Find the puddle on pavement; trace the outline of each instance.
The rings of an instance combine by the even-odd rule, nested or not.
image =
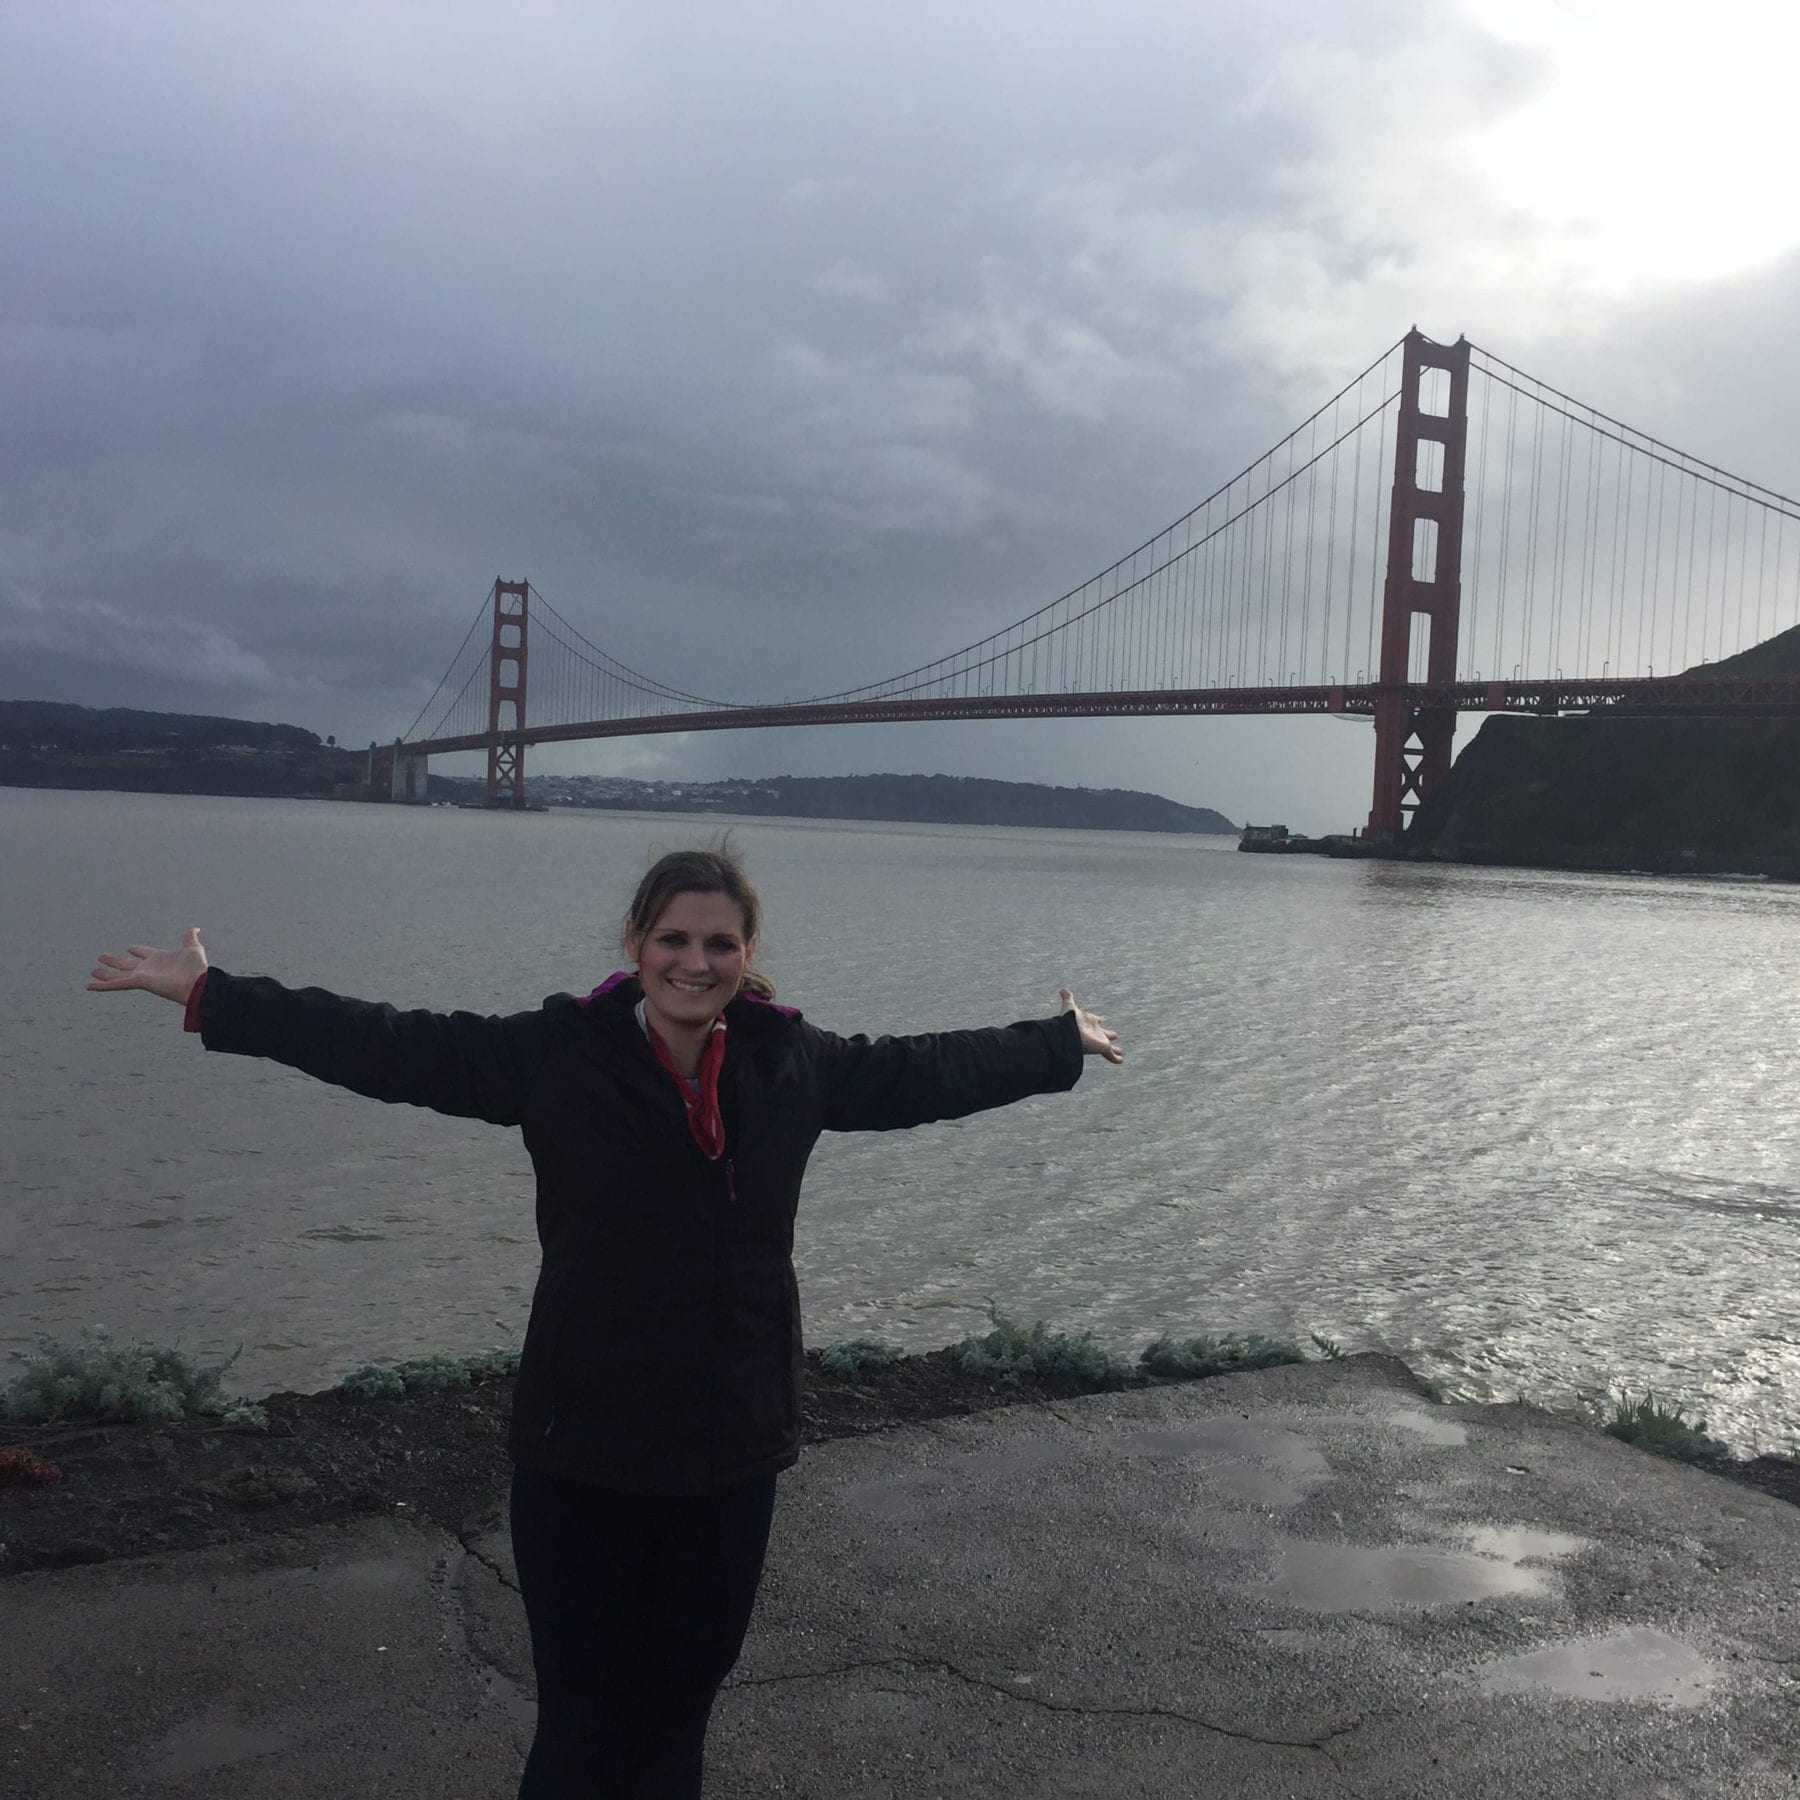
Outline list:
[[[1460,1447],[1467,1443],[1467,1429],[1453,1420],[1438,1417],[1427,1411],[1406,1409],[1392,1412],[1387,1415],[1388,1422],[1417,1435],[1433,1445],[1441,1447]]]
[[[1598,1702],[1657,1701],[1676,1706],[1698,1706],[1725,1673],[1682,1641],[1652,1627],[1637,1626],[1599,1638],[1567,1643],[1483,1663],[1473,1672],[1479,1688],[1489,1694],[1548,1692]]]
[[[1230,1417],[1178,1429],[1141,1430],[1123,1435],[1118,1446],[1122,1454],[1153,1458],[1192,1458],[1203,1463],[1207,1486],[1243,1503],[1269,1507],[1295,1506],[1330,1476],[1330,1464],[1315,1444],[1287,1429]]]
[[[159,1781],[180,1780],[286,1749],[290,1740],[285,1734],[248,1727],[224,1709],[214,1709],[182,1723],[168,1733],[160,1747],[160,1755],[145,1772],[148,1779]]]
[[[1420,1609],[1543,1591],[1552,1578],[1544,1570],[1477,1552],[1418,1546],[1372,1546],[1297,1539],[1278,1548],[1272,1577],[1252,1585],[1253,1590],[1316,1612],[1386,1611]]]
[[[1524,1526],[1503,1526],[1481,1525],[1470,1529],[1467,1535],[1472,1548],[1481,1554],[1517,1562],[1553,1559],[1572,1555],[1590,1548],[1592,1540],[1578,1536]]]

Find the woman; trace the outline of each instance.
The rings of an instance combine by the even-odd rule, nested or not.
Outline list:
[[[268,1057],[370,1097],[521,1127],[535,1170],[541,1259],[510,1423],[511,1531],[537,1675],[540,1712],[520,1795],[699,1796],[705,1729],[715,1694],[741,1651],[770,1531],[776,1474],[797,1461],[802,1338],[791,1241],[803,1169],[821,1131],[906,1128],[1073,1087],[1087,1054],[1122,1061],[1117,1036],[1062,989],[1060,1015],[996,1029],[874,1040],[833,1036],[773,1002],[773,988],[754,968],[761,903],[735,857],[718,850],[665,855],[641,880],[623,929],[634,973],[506,1018],[413,1012],[210,969],[195,928],[175,948],[101,955],[90,991],[146,990],[180,1002],[207,1049]]]

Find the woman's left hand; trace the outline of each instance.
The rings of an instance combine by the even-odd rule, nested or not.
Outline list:
[[[1102,1017],[1080,1008],[1070,990],[1063,988],[1059,990],[1062,1011],[1075,1013],[1082,1051],[1086,1055],[1098,1055],[1115,1064],[1123,1063],[1124,1053],[1117,1043],[1118,1033],[1108,1028]]]

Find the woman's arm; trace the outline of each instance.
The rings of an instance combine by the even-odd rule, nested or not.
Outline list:
[[[520,1123],[525,1089],[543,1055],[545,1028],[542,1011],[501,1018],[466,1013],[407,1012],[314,988],[291,990],[268,979],[236,977],[208,965],[197,930],[189,929],[176,951],[132,945],[124,956],[103,955],[89,980],[88,991],[147,991],[187,1005],[202,976],[197,1023],[207,1049],[269,1058],[368,1097],[504,1124]]]
[[[1006,1105],[1034,1094],[1068,1090],[1079,1078],[1085,1056],[1098,1055],[1115,1064],[1124,1059],[1116,1037],[1097,1016],[1080,1009],[1067,989],[1062,990],[1063,1011],[1055,1017],[1021,1022],[1004,1028],[875,1039],[818,1033],[824,1089],[824,1126],[830,1130],[876,1130],[904,1128]]]

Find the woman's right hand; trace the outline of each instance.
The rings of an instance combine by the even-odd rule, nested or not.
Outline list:
[[[101,953],[86,985],[86,991],[114,992],[138,989],[148,991],[185,1006],[193,987],[209,966],[197,927],[185,930],[178,949],[158,949],[142,945],[128,946],[125,956]]]

